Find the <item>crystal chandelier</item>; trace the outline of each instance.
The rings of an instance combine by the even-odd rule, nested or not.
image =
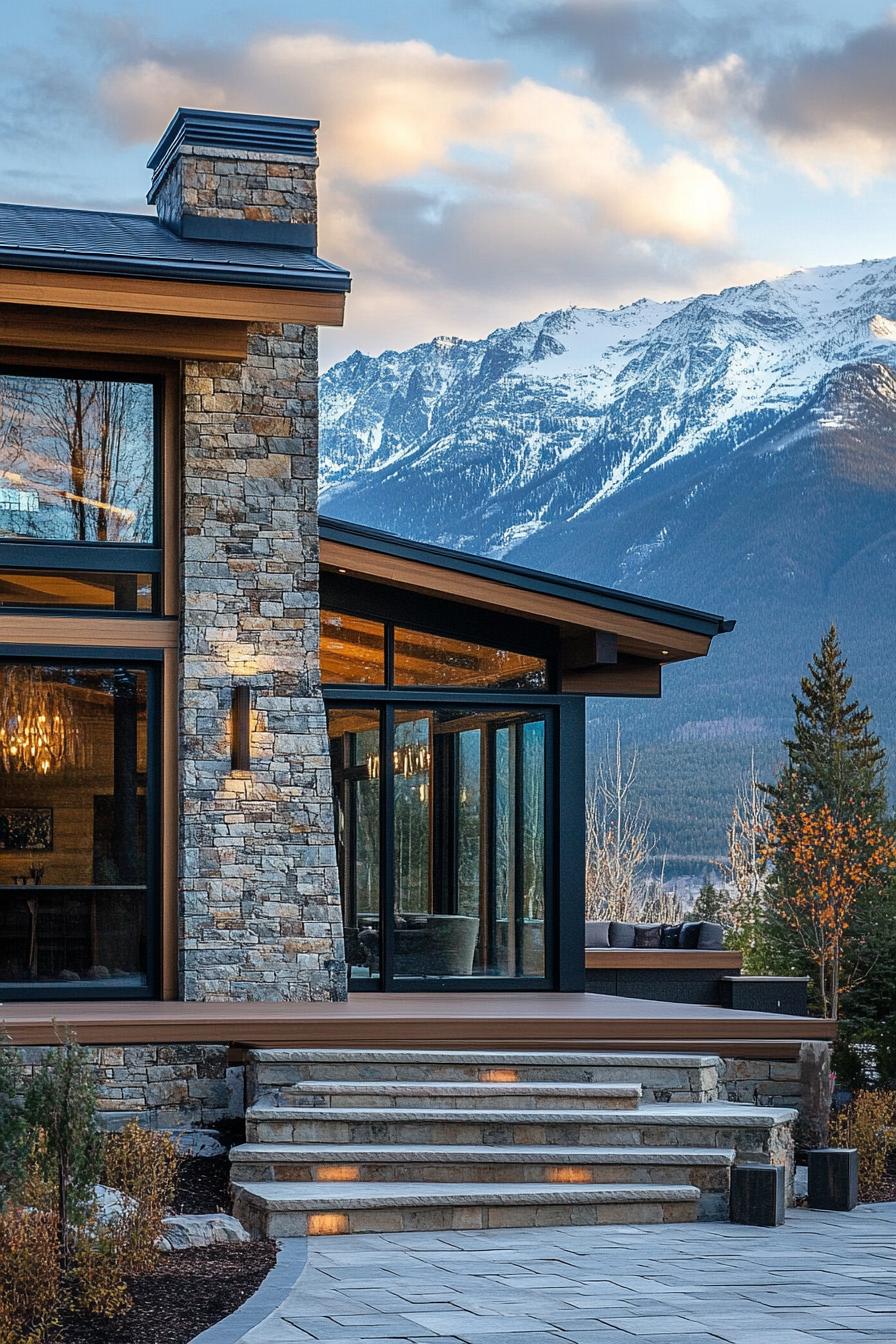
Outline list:
[[[393,751],[393,772],[405,778],[420,774],[428,774],[431,764],[431,755],[429,747],[421,743],[412,743],[395,747]],[[369,779],[378,779],[380,775],[380,761],[378,753],[372,752],[367,754],[365,762]]]
[[[45,681],[37,670],[27,665],[8,664],[0,673],[0,765],[7,772],[28,772],[44,775],[77,763],[79,758],[80,738],[66,691],[57,683]]]

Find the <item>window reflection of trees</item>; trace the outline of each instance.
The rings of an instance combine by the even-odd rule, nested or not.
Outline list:
[[[60,541],[117,542],[152,542],[153,390],[150,384],[103,379],[61,378],[0,374],[0,534]]]

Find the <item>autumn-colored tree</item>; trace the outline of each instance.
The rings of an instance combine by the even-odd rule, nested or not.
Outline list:
[[[778,912],[790,926],[811,962],[816,966],[821,1002],[825,1016],[838,1018],[840,995],[851,986],[843,981],[843,951],[857,901],[868,886],[896,868],[896,840],[869,816],[846,817],[837,815],[826,802],[814,810],[780,814],[768,824],[767,849],[776,862],[786,864],[789,880],[780,892]]]
[[[835,627],[830,628],[812,657],[798,695],[794,696],[795,720],[792,736],[784,743],[788,757],[775,782],[765,788],[768,816],[764,853],[768,866],[763,902],[761,940],[765,971],[786,974],[811,974],[815,988],[814,1000],[826,1012],[830,1011],[831,983],[823,980],[819,958],[819,928],[814,917],[821,893],[829,890],[820,841],[814,870],[797,857],[806,858],[805,818],[817,816],[821,833],[837,842],[847,870],[854,862],[863,870],[861,881],[847,883],[847,903],[837,937],[838,993],[873,980],[881,938],[868,933],[889,923],[882,904],[888,862],[873,863],[872,833],[889,834],[884,778],[886,758],[869,709],[851,696],[852,682]],[[830,899],[839,910],[842,896]]]

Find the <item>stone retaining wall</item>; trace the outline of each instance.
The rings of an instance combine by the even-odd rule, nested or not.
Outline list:
[[[243,1070],[228,1068],[228,1046],[195,1043],[84,1047],[89,1060],[97,1068],[100,1119],[107,1128],[114,1128],[135,1117],[150,1127],[208,1126],[243,1113]],[[42,1063],[50,1047],[19,1047],[18,1051],[27,1078]]]
[[[799,1059],[793,1061],[766,1059],[723,1058],[718,1094],[720,1099],[759,1105],[793,1107],[799,1111],[796,1138],[798,1147],[824,1146],[826,1142],[833,1087],[831,1072],[831,1045],[826,1042],[809,1041],[801,1043]]]

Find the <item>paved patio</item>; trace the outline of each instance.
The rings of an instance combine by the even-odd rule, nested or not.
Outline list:
[[[307,1265],[287,1299],[267,1319],[240,1337],[243,1344],[296,1344],[424,1341],[428,1344],[618,1344],[640,1338],[652,1344],[849,1344],[872,1340],[896,1342],[896,1204],[863,1207],[848,1215],[790,1211],[785,1228],[768,1231],[724,1224],[538,1229],[479,1232],[386,1234],[311,1238]]]

